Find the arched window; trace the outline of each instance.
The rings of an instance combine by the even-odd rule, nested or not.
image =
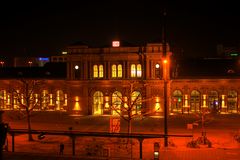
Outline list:
[[[136,77],[136,66],[137,65],[133,64],[131,66],[131,77]]]
[[[231,90],[228,92],[227,103],[227,111],[232,113],[236,113],[237,111],[237,92],[235,90]]]
[[[200,92],[196,90],[194,90],[191,92],[190,99],[190,111],[193,112],[199,112],[200,110],[200,98],[201,100]]]
[[[142,69],[141,64],[136,64],[138,65],[134,64],[131,64],[131,77],[141,77],[142,75]]]
[[[95,65],[93,67],[93,77],[96,78],[98,77],[98,67],[99,66]]]
[[[1,90],[0,93],[0,109],[6,109],[6,90]]]
[[[219,110],[220,102],[219,103],[218,92],[216,91],[209,91],[208,94],[208,108],[209,108],[211,112],[215,112],[215,111]]]
[[[103,78],[104,74],[103,69],[103,65],[99,65],[99,78]]]
[[[142,75],[142,71],[141,64],[138,64],[137,67],[137,77],[141,77]]]
[[[48,90],[43,90],[41,94],[41,109],[44,110],[48,110],[49,108],[48,109],[49,99],[49,95]]]
[[[93,77],[96,78],[103,78],[104,74],[104,72],[103,65],[93,65]]]
[[[113,64],[112,67],[112,78],[117,78],[115,77],[120,78],[122,77],[122,65],[120,64],[117,65]]]
[[[131,105],[134,105],[132,106],[133,108],[133,114],[141,114],[142,100],[141,93],[138,91],[134,91],[131,96]]]
[[[112,64],[112,76],[114,79],[117,75],[117,71],[115,63],[113,66]]]
[[[174,112],[180,112],[178,113],[183,112],[182,103],[183,105],[183,99],[182,101],[183,96],[181,91],[179,90],[175,90],[173,93],[172,104],[171,111]]]
[[[118,71],[117,75],[118,75],[119,78],[122,77],[122,65],[120,63],[118,66],[117,72]]]
[[[115,91],[112,95],[112,115],[119,115],[121,112],[122,96],[121,92],[117,91]]]
[[[99,91],[96,91],[93,95],[93,115],[98,115],[103,113],[103,93]]]
[[[64,95],[62,90],[57,90],[56,93],[56,110],[62,110],[63,109]]]

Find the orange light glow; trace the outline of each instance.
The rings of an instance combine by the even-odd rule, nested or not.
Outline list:
[[[163,63],[166,64],[169,62],[165,59],[164,61],[163,59]]]

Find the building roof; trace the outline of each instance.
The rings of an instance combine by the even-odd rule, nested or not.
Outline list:
[[[175,68],[174,66],[173,71],[176,75],[175,78],[193,77],[194,78],[207,78],[205,77],[214,78],[218,78],[222,77],[229,78],[239,77],[240,75],[240,61],[237,59],[216,58],[215,58],[203,58],[199,59],[188,59],[178,60],[176,63]]]

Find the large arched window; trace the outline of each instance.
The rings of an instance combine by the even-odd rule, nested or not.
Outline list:
[[[182,100],[183,96],[181,91],[180,90],[176,90],[173,92],[172,105],[171,111],[174,112],[183,112],[182,107],[182,103],[183,105]]]
[[[138,91],[134,91],[131,96],[131,105],[134,105],[132,106],[133,110],[132,109],[133,113],[134,114],[141,114],[142,100],[141,93]]]
[[[190,99],[190,111],[193,112],[199,112],[200,110],[200,101],[201,95],[200,97],[200,92],[196,90],[194,90],[191,92]]]
[[[218,92],[216,91],[209,91],[208,94],[208,108],[209,108],[211,112],[215,112],[215,111],[219,110],[219,106],[220,102],[219,104]]]
[[[41,109],[44,110],[48,110],[49,108],[48,109],[49,99],[49,95],[48,90],[42,90],[41,97]]]
[[[0,93],[0,109],[6,109],[6,90],[1,90]]]
[[[112,115],[120,115],[121,111],[122,100],[122,96],[121,92],[117,91],[115,91],[112,95]]]
[[[237,92],[235,90],[231,90],[228,92],[227,103],[227,108],[228,112],[234,113],[237,112]]]
[[[64,95],[62,90],[57,90],[56,93],[56,110],[59,110],[63,109]]]
[[[103,93],[99,91],[96,91],[93,95],[93,115],[99,115],[103,113]]]

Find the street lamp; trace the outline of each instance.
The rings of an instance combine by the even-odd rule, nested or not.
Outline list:
[[[4,61],[0,61],[1,66],[3,67],[4,65]]]
[[[32,65],[32,61],[28,61],[29,67],[33,66]]]
[[[162,35],[162,41],[163,57],[163,72],[164,88],[164,146],[167,147],[168,147],[168,118],[168,114],[167,97],[167,92],[168,78],[167,74],[168,74],[167,70],[168,65],[167,54],[166,37],[166,12],[164,8],[163,14],[163,18]]]

